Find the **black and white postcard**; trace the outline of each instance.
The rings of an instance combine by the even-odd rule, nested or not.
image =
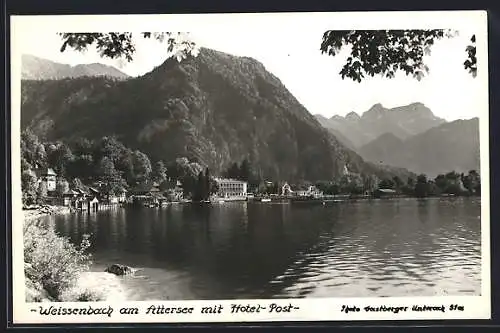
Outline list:
[[[417,12],[197,14],[182,15],[12,16],[11,21],[13,318],[15,323],[159,323],[456,319],[490,319],[489,171],[487,14],[481,11]]]

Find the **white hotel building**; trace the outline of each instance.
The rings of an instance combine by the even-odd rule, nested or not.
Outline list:
[[[247,195],[247,182],[233,179],[216,178],[215,180],[218,185],[218,190],[217,195],[222,198],[231,199],[246,199]]]

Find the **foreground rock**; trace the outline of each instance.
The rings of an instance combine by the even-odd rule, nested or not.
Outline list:
[[[134,269],[128,266],[119,264],[114,264],[106,268],[105,272],[114,274],[120,276],[128,275],[132,275],[135,271]]]

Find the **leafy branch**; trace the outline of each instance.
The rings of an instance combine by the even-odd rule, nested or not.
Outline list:
[[[68,47],[79,52],[87,51],[89,46],[94,45],[96,50],[101,57],[106,57],[112,59],[124,58],[129,62],[133,61],[133,57],[136,51],[134,39],[135,34],[128,32],[121,33],[115,32],[107,33],[57,33],[64,40],[60,51],[64,52]],[[162,43],[166,41],[168,53],[173,53],[179,61],[191,55],[195,56],[199,53],[194,42],[188,39],[184,38],[183,33],[165,32],[159,32],[155,33],[147,32],[141,32],[141,37],[147,39],[154,39]]]
[[[324,33],[320,49],[322,53],[332,56],[336,56],[345,48],[350,46],[350,53],[344,65],[339,73],[343,79],[347,77],[355,81],[360,82],[368,76],[373,77],[377,75],[387,78],[394,78],[397,71],[403,71],[407,76],[411,76],[420,81],[430,70],[424,62],[424,56],[430,55],[432,47],[437,40],[454,37],[459,33],[451,30],[435,29],[433,30],[351,30],[337,31],[329,30]],[[471,45],[466,48],[469,58],[463,65],[475,76],[476,70],[476,57],[475,36],[473,36]]]

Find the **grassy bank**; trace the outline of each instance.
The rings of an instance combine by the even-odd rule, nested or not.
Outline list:
[[[58,301],[93,301],[116,300],[124,299],[125,292],[118,277],[112,274],[102,272],[88,272],[92,263],[91,256],[87,251],[90,245],[89,238],[85,236],[82,243],[76,246],[68,239],[57,234],[53,228],[44,225],[39,218],[49,214],[64,213],[70,212],[66,207],[48,207],[25,211],[24,230],[24,261],[26,301],[31,302]]]

